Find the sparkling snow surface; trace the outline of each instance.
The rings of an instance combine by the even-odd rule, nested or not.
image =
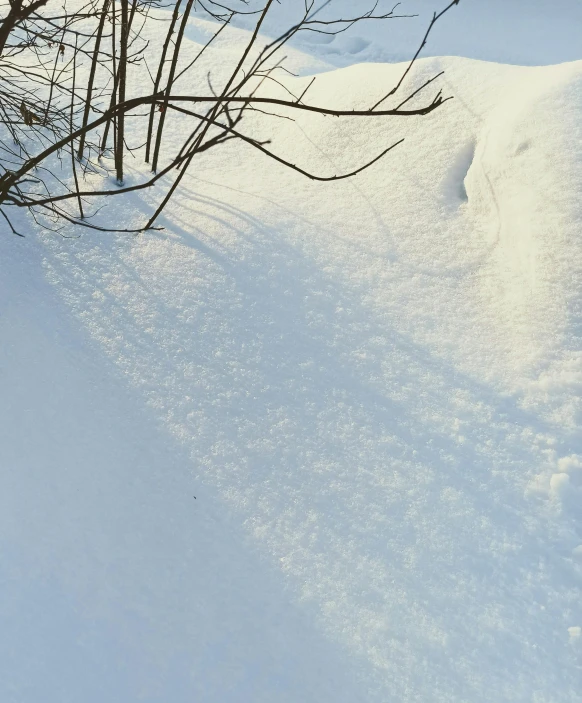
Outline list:
[[[444,21],[410,81],[411,88],[444,69],[439,88],[456,97],[434,114],[420,119],[349,121],[301,114],[294,123],[255,116],[246,129],[273,137],[272,150],[309,170],[329,176],[356,167],[402,136],[406,141],[379,163],[350,181],[313,183],[237,143],[200,157],[162,220],[164,231],[131,238],[85,233],[79,240],[32,234],[24,241],[0,236],[0,420],[0,699],[11,703],[120,701],[232,703],[325,702],[575,703],[582,695],[582,61],[534,67],[496,63],[548,64],[582,57],[572,36],[582,30],[580,3],[536,1],[520,29],[518,3],[463,1]],[[299,77],[284,78],[288,89],[301,91],[316,72],[310,102],[350,108],[364,106],[394,84],[404,66],[358,61],[389,61],[406,55],[385,47],[379,30],[362,26],[328,44],[295,44],[288,57]],[[136,222],[152,209],[155,193],[107,203],[110,222]],[[224,36],[200,67],[201,86],[213,56],[236,57],[247,30],[240,26]],[[194,53],[210,26],[199,18],[190,24],[188,52]],[[397,39],[410,48],[414,31]]]

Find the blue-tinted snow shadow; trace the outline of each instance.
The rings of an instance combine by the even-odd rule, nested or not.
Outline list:
[[[163,405],[151,414],[182,428],[186,449],[204,484],[195,488],[215,500],[212,515],[239,531],[243,521],[283,514],[291,504],[301,506],[290,518],[290,530],[305,530],[301,519],[311,510],[322,523],[298,545],[342,566],[347,600],[357,609],[369,607],[381,618],[389,611],[391,632],[370,643],[389,654],[402,676],[377,694],[380,701],[391,691],[398,701],[409,684],[423,696],[431,692],[484,702],[507,689],[519,676],[525,687],[554,687],[556,672],[561,671],[562,687],[575,686],[571,668],[563,672],[569,653],[563,636],[562,603],[553,583],[575,586],[575,575],[555,549],[559,536],[548,538],[543,511],[536,516],[522,491],[541,461],[528,439],[518,438],[525,427],[534,435],[549,429],[535,416],[521,409],[517,401],[466,375],[398,332],[397,320],[379,319],[358,291],[331,277],[287,236],[287,227],[304,226],[308,237],[310,223],[296,215],[276,230],[231,202],[207,195],[181,194],[179,208],[167,210],[171,234],[149,233],[151,239],[170,237],[201,255],[195,276],[215,276],[216,286],[206,289],[203,312],[186,319],[172,297],[172,284],[154,290],[142,270],[113,246],[100,241],[103,265],[116,267],[146,309],[155,312],[164,342],[162,362],[156,340],[138,321],[122,292],[110,298],[102,311],[133,349],[138,349],[159,381]],[[349,543],[359,557],[385,565],[393,578],[370,587],[365,570],[352,573],[340,550]],[[304,618],[317,632],[321,603],[314,599],[293,606],[293,617]],[[349,648],[339,654],[329,635],[333,662],[350,660],[371,681],[374,667],[362,656],[354,657]],[[240,511],[222,502],[217,484],[230,488],[248,491],[248,504]],[[448,633],[446,645],[423,636],[410,620],[411,613]],[[85,272],[89,285],[79,287],[67,267],[54,258],[61,277],[82,299],[91,293],[92,271]],[[204,392],[181,372],[190,361],[211,381]],[[449,427],[455,394],[465,399],[457,411],[463,423],[463,443]],[[411,595],[406,603],[395,609],[393,585]],[[301,589],[300,579],[290,575],[289,603]],[[392,642],[413,642],[412,653],[392,646]],[[203,415],[209,432],[201,435],[196,419]],[[163,476],[185,470],[172,462]],[[168,500],[151,513],[165,515]],[[211,631],[215,616],[209,617],[204,632]],[[352,701],[356,687],[341,696]],[[285,588],[275,571],[269,578]],[[190,602],[180,590],[177,602]],[[228,236],[211,238],[216,229]],[[266,500],[269,514],[260,513]],[[318,462],[329,470],[314,470]],[[197,588],[209,588],[207,578]]]
[[[273,425],[269,418],[275,408],[284,407],[293,425],[294,443],[282,435],[280,447],[263,457],[242,449],[237,460],[250,465],[249,474],[257,485],[279,482],[280,510],[285,507],[284,495],[310,494],[305,504],[325,518],[329,532],[360,543],[358,549],[369,558],[388,562],[429,614],[453,632],[447,648],[419,646],[437,671],[448,670],[451,656],[466,657],[468,641],[475,647],[474,671],[485,659],[498,681],[512,682],[516,660],[530,670],[526,641],[546,642],[541,660],[548,663],[547,680],[559,669],[560,656],[569,656],[561,627],[561,605],[541,583],[547,570],[561,586],[576,587],[577,579],[558,539],[546,538],[543,504],[536,527],[532,526],[532,504],[523,491],[541,462],[529,440],[510,439],[528,428],[532,436],[553,431],[537,416],[522,409],[517,398],[500,394],[495,388],[459,372],[451,364],[405,337],[385,318],[380,321],[355,291],[331,279],[281,232],[275,232],[247,212],[212,197],[191,194],[180,212],[171,215],[172,233],[202,253],[210,240],[204,224],[207,219],[249,242],[253,255],[238,259],[217,242],[211,259],[225,270],[243,299],[240,316],[227,315],[228,336],[249,349],[255,346],[262,367],[258,387],[267,390],[241,393],[235,407],[219,406],[212,420],[219,426],[227,419],[232,445],[245,443],[236,429],[239,418],[270,435]],[[463,442],[424,409],[446,410],[456,392],[470,400],[458,413],[463,422]],[[390,476],[401,460],[419,468],[419,476],[409,475],[409,489],[399,495],[379,489],[378,479]],[[513,603],[499,617],[506,625],[494,634],[484,634],[476,625],[477,617],[500,601]],[[488,700],[490,681],[480,690],[460,672],[453,689],[472,700]],[[418,561],[414,573],[407,572],[405,551],[399,552],[388,531],[398,524],[398,541],[414,546]],[[351,408],[348,415],[357,429],[340,430],[330,409],[335,402],[339,408]],[[461,516],[455,520],[441,497],[450,489],[460,492]],[[340,470],[340,475],[308,471],[313,455]],[[350,466],[356,472],[362,461],[361,451],[368,452],[367,477],[349,477]],[[369,531],[369,514],[381,515],[383,510],[390,517]],[[577,451],[581,442],[566,435],[562,452]],[[398,442],[383,452],[377,448],[386,436],[398,437]],[[386,377],[386,358],[393,367],[387,388],[377,381]],[[358,347],[367,350],[364,359],[353,354]],[[345,480],[347,491],[330,485]],[[528,583],[532,574],[539,574],[539,582]],[[327,414],[331,427],[318,421]],[[418,523],[427,521],[431,528],[419,529]],[[332,549],[323,538],[320,549]],[[383,608],[380,594],[376,607]]]
[[[365,701],[366,683],[341,651],[323,637],[307,614],[295,605],[281,574],[266,562],[225,508],[215,491],[193,480],[190,457],[165,435],[116,367],[95,355],[92,345],[42,278],[35,246],[2,241],[1,328],[4,343],[0,352],[3,391],[0,416],[0,698],[21,703],[82,701],[156,701],[222,703],[245,701]]]

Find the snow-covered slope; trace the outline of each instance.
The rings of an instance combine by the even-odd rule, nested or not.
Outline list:
[[[501,63],[524,65],[545,65],[582,59],[582,44],[580,40],[580,28],[582,24],[582,3],[576,0],[461,0],[460,4],[434,28],[424,52],[425,56],[453,55]],[[325,37],[308,32],[298,36],[294,44],[310,54],[317,55],[335,66],[344,66],[358,62],[387,62],[404,61],[410,57],[411,47],[418,45],[434,12],[442,9],[448,3],[431,0],[402,0],[398,5],[390,0],[379,0],[377,12],[388,12],[395,6],[394,15],[412,16],[405,19],[392,19],[381,22],[362,22],[347,33]],[[374,4],[365,0],[334,0],[317,16],[323,19],[327,16],[354,17],[354,9],[369,9]],[[296,20],[298,3],[283,2],[277,5],[267,23],[267,29],[274,33]],[[250,21],[238,21],[242,26],[250,26]]]
[[[356,165],[403,135],[405,143],[357,179],[329,184],[309,182],[242,146],[231,145],[200,160],[163,220],[164,231],[133,239],[87,235],[75,241],[35,235],[25,243],[1,237],[2,369],[0,533],[1,577],[0,692],[6,701],[357,701],[525,701],[571,703],[580,699],[582,659],[582,473],[580,311],[582,156],[582,62],[534,68],[439,57],[420,62],[414,81],[446,69],[443,87],[456,98],[429,118],[403,122],[341,122],[310,116],[278,124],[273,150],[323,174]],[[320,74],[310,92],[313,102],[355,107],[395,80],[403,67],[368,63]],[[301,73],[326,68],[319,57],[291,56]],[[136,217],[147,208],[149,195],[130,200]],[[129,208],[119,200],[110,205],[112,220]],[[257,117],[257,128],[268,133],[272,125]],[[304,78],[288,79],[289,88],[307,84]],[[193,22],[191,40],[205,26]]]

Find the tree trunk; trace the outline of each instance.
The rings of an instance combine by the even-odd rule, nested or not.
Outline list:
[[[157,94],[162,77],[167,52],[178,16],[181,0],[177,0],[172,16],[171,22],[167,34],[166,39],[164,43],[152,94]],[[152,103],[150,110],[146,143],[146,149],[145,162],[149,163],[150,157],[151,143],[156,104]]]
[[[127,60],[129,25],[129,7],[128,0],[120,0],[121,4],[121,25],[120,48],[120,57],[118,70],[119,74],[119,103],[124,104],[126,95]],[[119,114],[118,120],[117,131],[115,159],[116,177],[119,184],[123,184],[124,133],[125,113],[122,109]]]
[[[112,74],[114,78],[114,83],[110,100],[109,111],[112,111],[115,107],[117,102],[118,75],[116,57],[116,15],[115,0],[111,0],[112,18]],[[105,151],[111,122],[111,119],[108,119],[105,126],[100,148],[101,155]],[[113,117],[114,129],[114,154],[116,149],[116,141],[117,121],[115,116]]]
[[[78,35],[75,38],[75,46],[73,60],[73,68],[70,113],[70,126],[69,124],[70,133],[73,134],[74,130],[74,107],[76,83],[76,59],[78,51]],[[79,210],[80,215],[80,219],[84,219],[84,215],[81,198],[79,194],[80,191],[75,160],[74,139],[72,139],[70,143],[70,147],[72,167]]]
[[[104,0],[104,3],[97,32],[88,82],[86,99],[82,123],[82,127],[86,128],[89,118],[93,87],[103,31],[110,0]],[[84,131],[79,141],[78,154],[78,158],[82,160],[86,135]]]
[[[180,26],[176,41],[168,78],[168,82],[165,91],[164,98],[156,135],[156,139],[152,164],[152,171],[156,172],[158,161],[160,148],[164,125],[168,102],[168,98],[171,92],[180,51],[181,44],[187,22],[194,0],[188,0],[186,7]]]

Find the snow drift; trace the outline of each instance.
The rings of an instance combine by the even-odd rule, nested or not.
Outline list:
[[[431,117],[405,122],[332,120],[308,115],[274,125],[257,116],[256,128],[275,135],[273,150],[317,172],[333,174],[367,158],[402,136],[406,141],[385,159],[351,181],[314,184],[238,144],[199,160],[163,221],[165,231],[131,239],[87,235],[72,241],[37,235],[26,245],[2,237],[2,336],[3,396],[13,398],[1,416],[3,590],[2,678],[9,700],[86,700],[315,701],[576,701],[580,697],[582,533],[579,510],[582,488],[580,306],[582,167],[582,61],[545,67],[506,66],[461,58],[428,58],[418,63],[415,82],[445,68],[444,89],[456,97]],[[310,101],[354,108],[402,72],[400,65],[366,64],[318,74]],[[149,207],[147,195],[130,200],[136,216]],[[286,79],[290,88],[308,84],[306,75]],[[128,204],[113,201],[111,218]],[[291,59],[305,68],[309,61],[299,53]]]

